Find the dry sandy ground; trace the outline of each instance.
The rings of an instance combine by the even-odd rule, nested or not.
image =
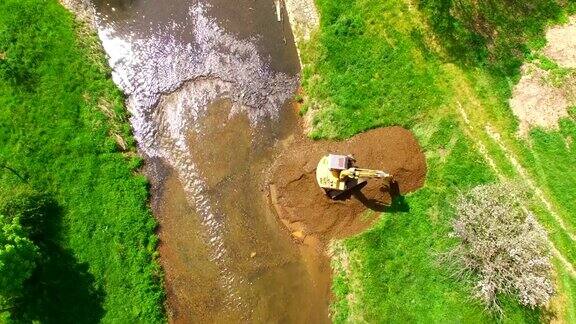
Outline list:
[[[576,70],[570,71],[561,81],[551,82],[555,78],[551,72],[543,69],[536,63],[525,63],[521,70],[522,75],[520,80],[513,90],[510,105],[514,114],[519,120],[519,135],[525,137],[533,126],[545,129],[558,129],[560,119],[569,117],[568,109],[576,104]],[[576,18],[572,18],[568,24],[553,27],[546,32],[547,44],[542,53],[557,63],[561,68],[576,69]]]
[[[292,30],[297,43],[308,40],[319,25],[319,16],[315,5],[314,0],[285,0],[285,5]]]
[[[91,4],[89,0],[59,0],[62,5],[70,11],[75,14],[76,18],[81,21],[87,23],[94,30],[92,30],[96,35],[95,14],[94,9]]]
[[[520,136],[526,136],[532,127],[540,127],[546,129],[557,129],[559,120],[568,116],[569,101],[570,83],[566,83],[564,86],[558,87],[550,85],[548,80],[550,72],[546,71],[531,63],[527,63],[522,68],[522,76],[518,84],[514,87],[510,105],[513,112],[520,121],[519,132]]]
[[[548,30],[546,34],[546,38],[548,42],[547,46],[543,50],[544,54],[555,61],[561,66],[567,68],[576,68],[576,17],[572,17],[568,24],[556,26]]]

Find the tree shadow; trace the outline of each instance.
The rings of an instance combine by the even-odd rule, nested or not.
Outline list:
[[[431,30],[441,39],[449,60],[464,66],[497,68],[495,72],[510,74],[517,73],[526,53],[530,51],[527,40],[536,36],[541,35],[550,21],[558,21],[563,15],[565,6],[561,2],[542,0],[533,0],[529,1],[517,0],[460,1],[446,0],[422,0],[418,5],[428,19]],[[426,44],[421,44],[429,51],[430,47]],[[418,34],[415,40],[418,45]]]
[[[25,283],[23,296],[17,301],[16,306],[11,312],[11,318],[18,322],[27,322],[38,321],[44,323],[99,323],[104,314],[103,304],[104,292],[97,286],[95,279],[88,269],[88,264],[79,262],[71,251],[61,246],[62,219],[63,211],[54,199],[43,199],[41,208],[36,210],[36,215],[27,217],[23,213],[22,218],[22,225],[31,228],[31,238],[39,248],[41,255],[33,274]]]

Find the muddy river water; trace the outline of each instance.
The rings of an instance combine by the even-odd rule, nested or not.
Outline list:
[[[290,29],[284,16],[283,22],[277,22],[274,0],[94,0],[99,34],[113,70],[113,79],[126,95],[135,137],[146,160],[146,172],[152,183],[152,208],[159,221],[160,258],[166,277],[168,317],[173,322],[328,322],[326,285],[318,282],[288,233],[281,228],[266,199],[262,185],[263,174],[272,161],[275,143],[295,131],[295,115],[289,104],[298,83],[299,64]]]

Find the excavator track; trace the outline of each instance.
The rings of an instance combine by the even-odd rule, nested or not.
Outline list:
[[[329,189],[325,189],[325,191],[327,195],[330,199],[337,200],[343,198],[348,194],[352,193],[354,191],[360,190],[366,186],[367,182],[366,181],[362,181],[352,185],[345,190],[341,191],[342,190]]]

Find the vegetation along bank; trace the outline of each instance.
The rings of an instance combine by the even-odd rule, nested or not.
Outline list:
[[[77,321],[127,323],[164,321],[162,275],[155,258],[156,237],[154,232],[156,225],[148,207],[148,182],[138,171],[142,160],[137,156],[121,94],[110,79],[110,73],[96,36],[55,0],[5,0],[0,3],[0,134],[0,322],[14,320],[68,323]]]

